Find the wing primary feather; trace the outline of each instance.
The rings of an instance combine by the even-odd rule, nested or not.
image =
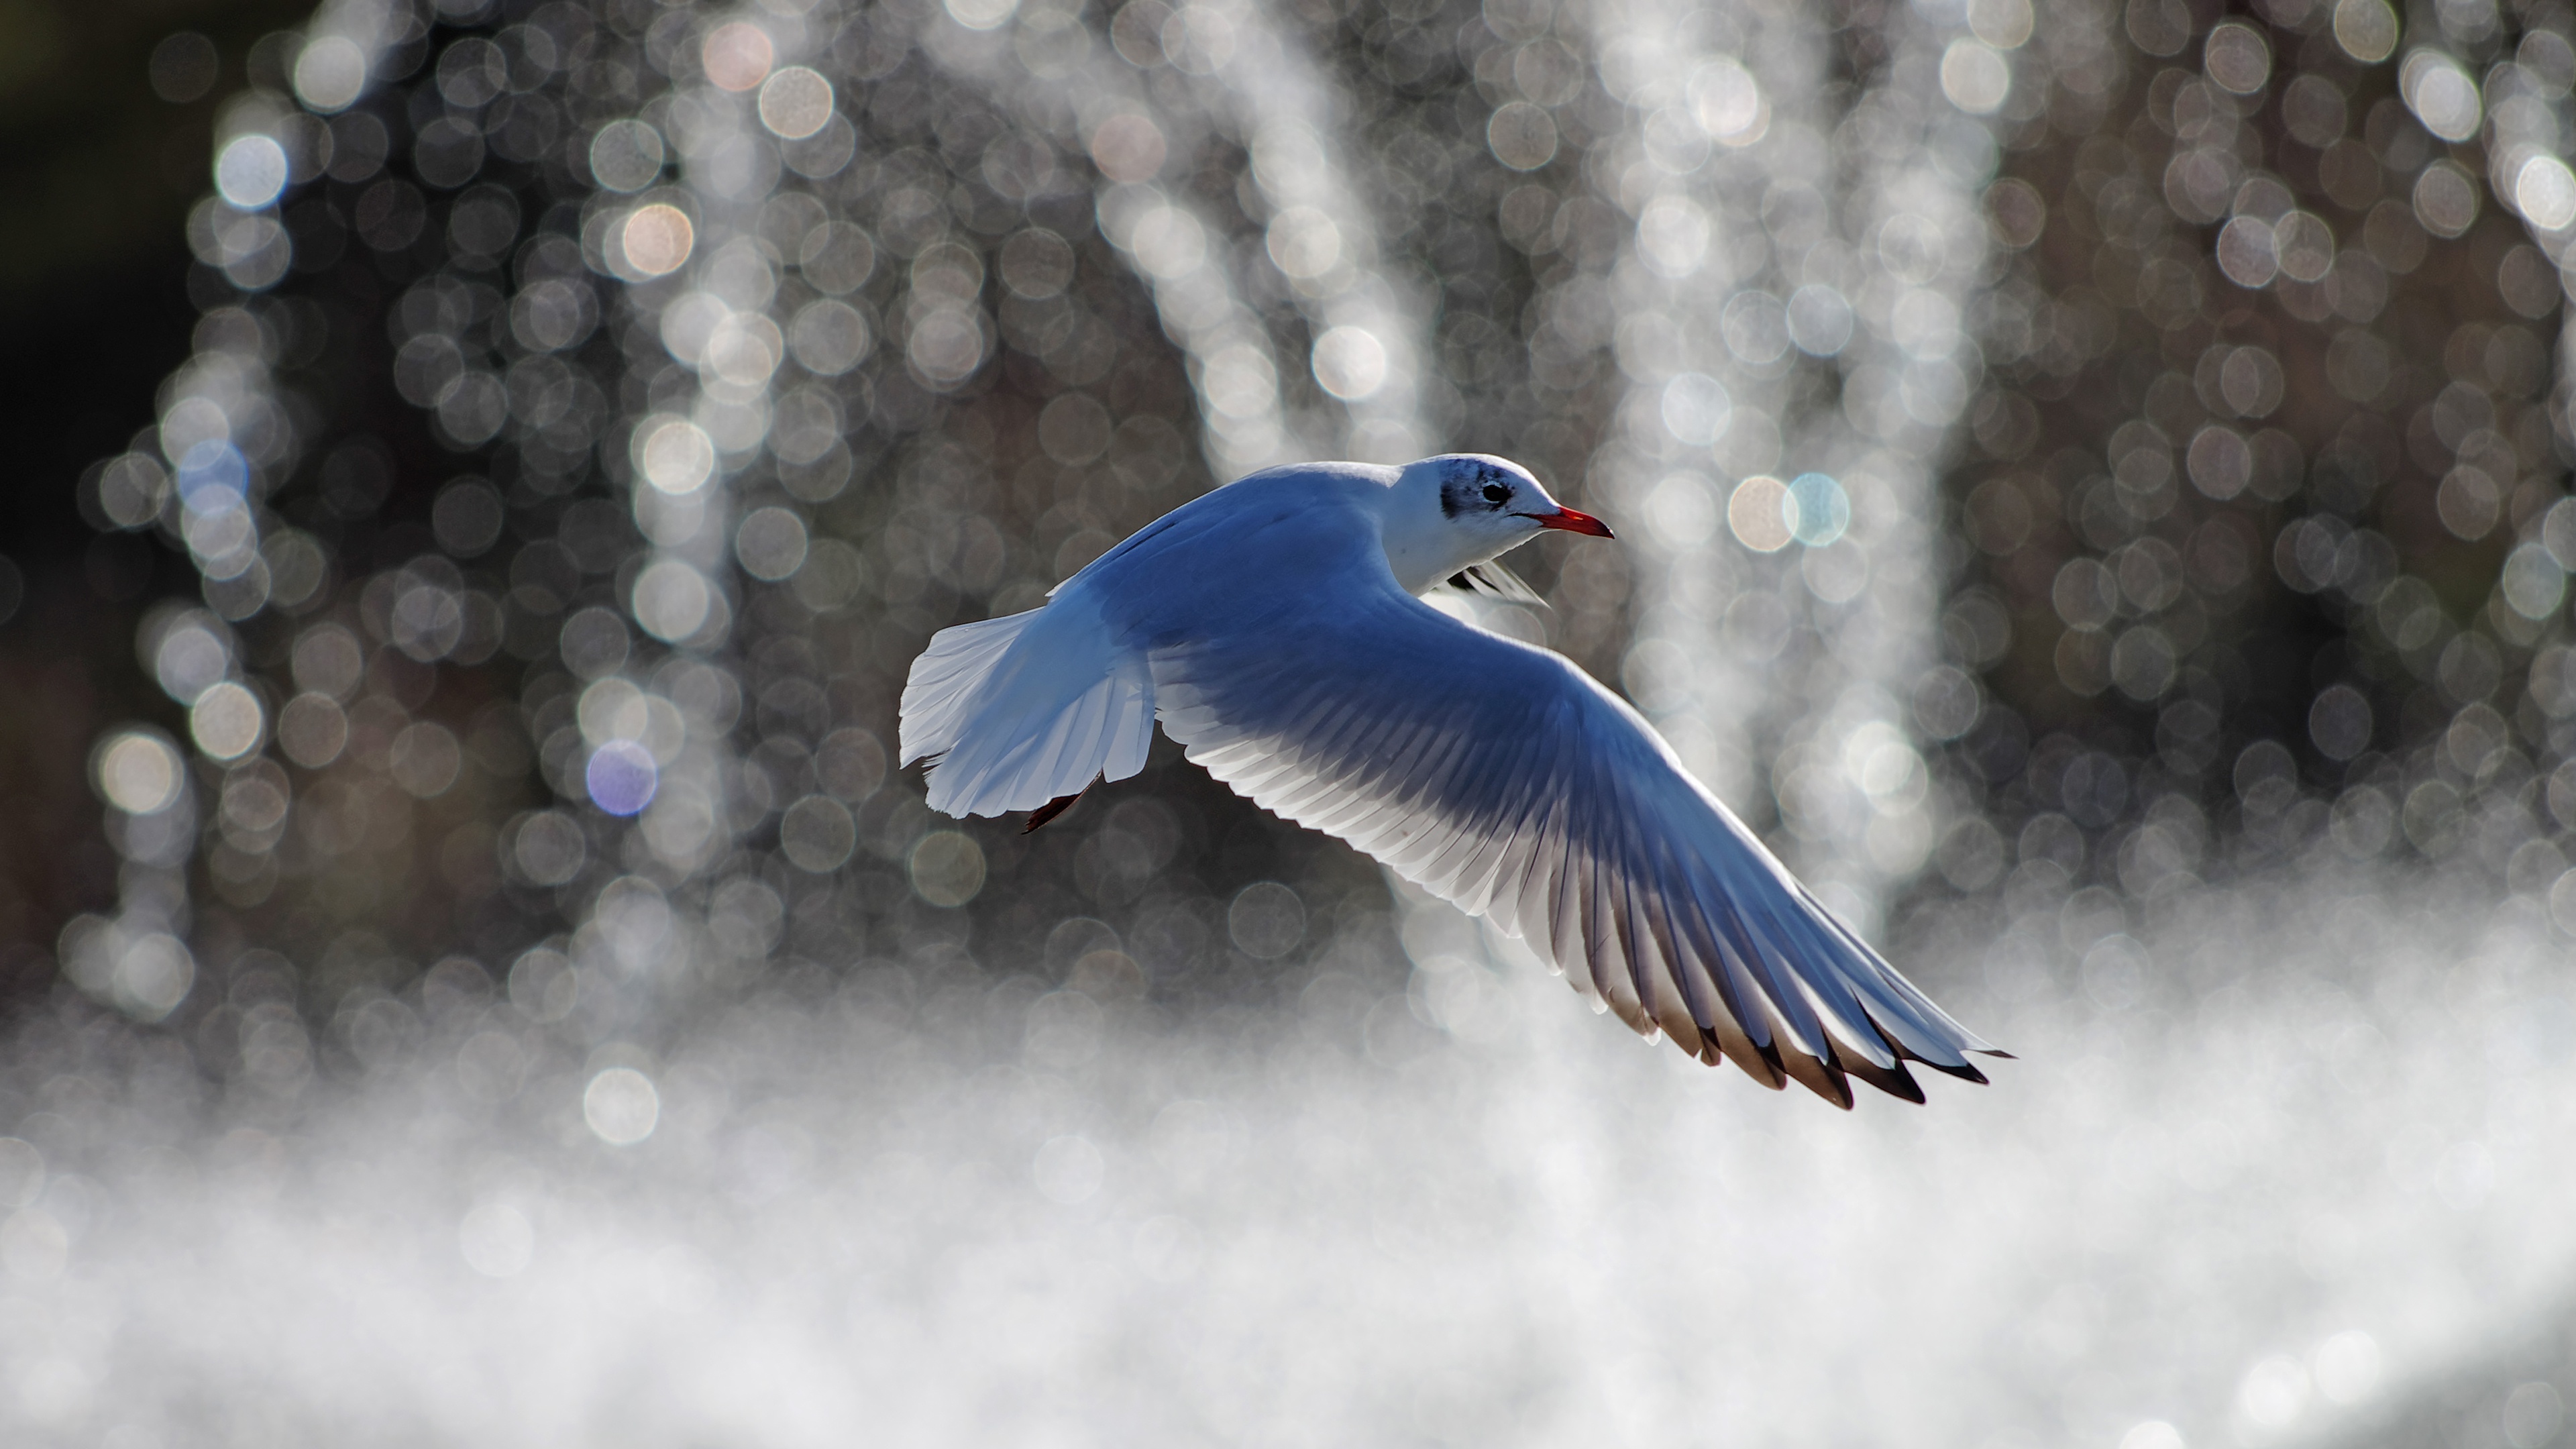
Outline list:
[[[1665,1016],[1667,1032],[1680,1041],[1686,1036],[1673,1025],[1676,1020],[1688,1020],[1701,1048],[1695,1056],[1714,1049],[1712,1004],[1707,1000],[1704,978],[1681,920],[1681,911],[1687,908],[1687,898],[1675,901],[1667,885],[1655,891],[1648,922],[1665,974],[1657,982],[1659,997],[1667,998],[1672,1006]],[[1659,865],[1667,853],[1657,850]],[[1665,872],[1658,870],[1658,881],[1666,879]]]
[[[1809,1072],[1798,1079],[1835,1106],[1846,1111],[1853,1110],[1855,1100],[1847,1076],[1831,1041],[1827,1040],[1818,1056],[1793,1058],[1793,1068],[1802,1062]]]
[[[1920,1105],[1926,1100],[1920,1085],[1907,1069],[1901,1047],[1882,1031],[1879,1039],[1892,1055],[1892,1065],[1884,1067],[1869,1063],[1846,1063],[1852,1075],[1883,1092]]]
[[[1705,906],[1695,890],[1685,895],[1673,919],[1677,936],[1687,945],[1692,968],[1685,984],[1690,1003],[1712,1047],[1740,1061],[1751,1054],[1750,1043],[1743,1038],[1742,1017],[1715,932],[1706,915]]]
[[[1563,958],[1557,954],[1559,919],[1556,911],[1564,850],[1561,836],[1552,820],[1544,838],[1533,842],[1530,862],[1522,880],[1521,897],[1516,913],[1523,932],[1523,938],[1552,969],[1563,971]]]
[[[1570,975],[1580,968],[1591,983],[1592,992],[1607,1005],[1613,996],[1604,977],[1611,965],[1599,947],[1595,918],[1597,908],[1594,896],[1593,862],[1587,854],[1580,854],[1570,847],[1563,922],[1567,935],[1560,953]]]
[[[1650,908],[1634,818],[1623,815],[1612,830],[1625,867],[1608,873],[1607,885],[1612,898],[1610,914],[1627,963],[1630,989],[1636,994],[1642,1014],[1658,1019],[1657,965],[1652,948],[1653,940],[1646,917]]]
[[[1882,1067],[1862,1062],[1846,1062],[1845,1068],[1851,1076],[1891,1096],[1920,1105],[1928,1100],[1921,1086],[1900,1061],[1892,1067]]]
[[[1583,992],[1606,1005],[1585,949],[1582,891],[1587,887],[1577,876],[1582,867],[1574,847],[1569,841],[1562,865],[1549,876],[1550,900],[1546,918],[1552,923],[1549,936],[1551,958],[1571,980],[1580,981]]]
[[[1759,950],[1747,928],[1744,919],[1732,898],[1722,898],[1713,904],[1713,918],[1728,952],[1725,957],[1739,1000],[1739,1015],[1749,1036],[1768,1049],[1773,1043],[1767,985],[1758,966]]]
[[[1908,1056],[1910,1060],[1916,1060],[1933,1070],[1980,1085],[1988,1085],[1989,1079],[1972,1062],[1953,1065]]]
[[[1620,984],[1627,996],[1633,998],[1638,1021],[1654,1021],[1656,1004],[1652,982],[1652,965],[1637,927],[1637,909],[1633,881],[1624,870],[1601,869],[1596,890],[1601,903],[1602,919],[1608,938],[1616,944],[1620,966]]]
[[[1792,963],[1793,978],[1806,1000],[1808,1006],[1828,1035],[1839,1038],[1842,1042],[1880,1066],[1893,1066],[1895,1059],[1877,1039],[1877,1033],[1860,1001],[1853,995],[1836,952],[1820,944],[1811,944],[1803,956],[1813,964],[1801,971]]]
[[[1799,985],[1796,964],[1787,958],[1780,944],[1761,932],[1761,922],[1741,917],[1757,950],[1749,955],[1763,988],[1763,996],[1777,1026],[1798,1051],[1812,1056],[1822,1050],[1823,1030]]]
[[[1853,1106],[1848,1084],[1832,1060],[1833,1047],[1829,1039],[1820,1039],[1814,1050],[1796,1048],[1780,1053],[1780,1064],[1785,1074],[1827,1101],[1845,1110]],[[1788,1034],[1775,1006],[1773,1014],[1775,1037]]]
[[[1767,1073],[1753,1073],[1749,1064],[1739,1061],[1754,1078],[1773,1090],[1784,1090],[1789,1080],[1789,1074],[1784,1055],[1777,1045],[1776,1034],[1771,1032],[1767,1009],[1763,1014],[1765,1034],[1755,1040],[1755,1054],[1767,1069]]]
[[[1589,861],[1588,874],[1586,943],[1595,963],[1594,976],[1604,995],[1629,1025],[1641,1029],[1643,1003],[1637,995],[1615,875],[1597,855]]]
[[[1810,896],[1804,896],[1811,909],[1820,914],[1829,929],[1851,946],[1865,970],[1858,973],[1875,992],[1886,997],[1888,1010],[1901,1026],[1912,1028],[1913,1033],[1956,1052],[1983,1051],[1994,1055],[1992,1047],[1962,1026],[1887,963],[1882,955]],[[1927,1064],[1939,1059],[1925,1054]],[[1963,1059],[1945,1065],[1964,1065]]]

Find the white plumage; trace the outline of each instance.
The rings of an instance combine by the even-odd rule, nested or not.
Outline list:
[[[1982,1082],[1964,1052],[1999,1053],[1957,1024],[1824,908],[1675,757],[1644,719],[1561,656],[1459,623],[1414,596],[1548,528],[1608,535],[1598,521],[1559,505],[1520,467],[1488,456],[1442,455],[1402,469],[1324,463],[1259,472],[1166,514],[1064,583],[1039,610],[942,631],[915,664],[902,700],[902,762],[931,758],[928,805],[955,816],[1031,811],[1142,768],[1155,720],[1212,774],[1266,809],[1349,842],[1421,886],[1517,936],[1640,1033],[1663,1033],[1705,1061],[1729,1060],[1774,1089],[1792,1078],[1849,1107],[1848,1075],[1920,1102],[1907,1060]]]

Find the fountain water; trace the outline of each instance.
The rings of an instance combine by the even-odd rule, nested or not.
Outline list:
[[[1906,702],[1933,661],[1941,563],[1935,480],[1982,363],[1960,322],[1988,250],[1977,198],[1997,158],[1987,131],[1940,94],[1940,53],[1966,26],[1899,14],[1870,37],[1888,53],[1864,82],[1835,79],[1837,37],[1823,14],[1793,8],[1604,6],[1589,16],[1605,83],[1626,106],[1627,127],[1598,147],[1599,199],[1636,218],[1633,237],[1587,285],[1607,292],[1619,364],[1632,382],[1594,476],[1652,526],[1641,532],[1647,563],[1637,633],[1623,676],[1730,800],[1761,800],[1767,772],[1804,865],[1846,913],[1874,922],[1881,885],[1920,869],[1941,811],[1910,740]]]

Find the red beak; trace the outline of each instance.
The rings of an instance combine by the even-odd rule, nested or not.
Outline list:
[[[1616,538],[1611,529],[1598,518],[1569,508],[1562,508],[1554,515],[1533,516],[1542,528],[1566,531],[1609,539]]]

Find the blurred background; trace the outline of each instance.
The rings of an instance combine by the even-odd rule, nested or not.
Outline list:
[[[144,1449],[333,1441],[671,1445],[1921,1442],[1977,1448],[2561,1443],[2576,1381],[2576,669],[2563,264],[2576,237],[2576,12],[2557,0],[1791,2],[940,0],[327,0],[0,5],[0,328],[18,358],[0,402],[19,459],[0,501],[0,1406],[12,1443]],[[904,669],[937,628],[1016,610],[1161,511],[1272,462],[1502,452],[1622,536],[1513,558],[1548,607],[1443,596],[1461,618],[1562,649],[1634,700],[1749,823],[1954,1014],[2020,1057],[1920,1108],[1769,1097],[1591,1017],[1517,947],[1216,787],[1172,752],[1045,830],[932,818],[891,756]]]

